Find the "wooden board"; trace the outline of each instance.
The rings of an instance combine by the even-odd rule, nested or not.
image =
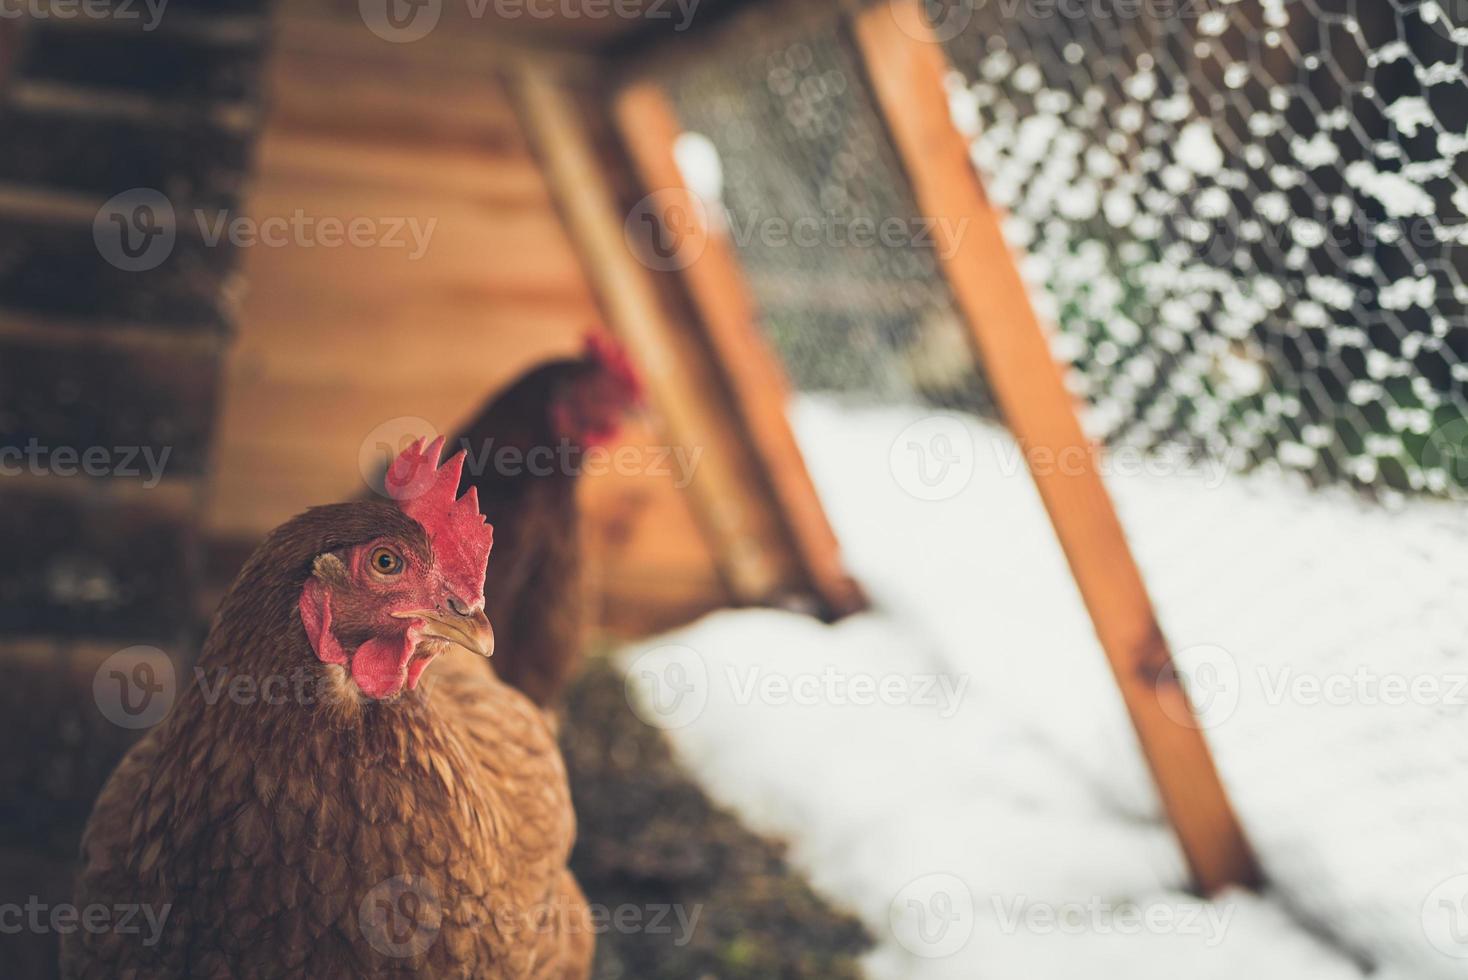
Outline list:
[[[693,257],[679,272],[697,313],[689,326],[700,331],[710,348],[754,456],[772,490],[775,505],[801,563],[825,609],[837,617],[858,611],[867,604],[861,589],[845,570],[837,540],[815,489],[788,420],[788,381],[759,329],[755,304],[728,236],[709,222],[694,222],[680,231],[693,237],[684,243]],[[674,156],[674,144],[682,130],[665,92],[654,82],[630,84],[617,95],[615,113],[622,139],[628,148],[645,189],[678,202],[692,202],[693,194],[685,183]],[[655,209],[654,218],[665,221],[667,211]]]
[[[499,44],[442,31],[413,44],[391,45],[363,31],[353,5],[339,18],[324,16],[318,5],[278,8],[276,51],[268,73],[270,103],[252,191],[243,212],[251,217],[371,215],[438,220],[427,250],[416,260],[397,249],[245,248],[238,330],[229,357],[210,494],[205,616],[262,534],[309,505],[356,497],[362,490],[357,451],[374,426],[396,416],[424,417],[445,433],[456,430],[494,392],[543,359],[577,352],[584,332],[602,321],[600,311],[497,71],[516,61]],[[682,491],[671,476],[609,474],[582,479],[581,490],[597,617],[603,629],[624,636],[665,629],[731,601]],[[627,440],[653,440],[655,434],[634,428]]]
[[[943,81],[948,68],[944,52],[927,27],[920,0],[893,0],[858,14],[854,34],[881,110],[909,174],[922,214],[965,229],[937,251],[1006,420],[1029,460],[1075,457],[1085,464],[1072,467],[1030,467],[1110,663],[1166,808],[1199,888],[1210,894],[1228,885],[1256,883],[1260,874],[1199,728],[1179,721],[1192,716],[1139,571],[1058,368],[1001,229],[1001,215],[989,201],[968,156],[968,145],[951,123]]]
[[[458,46],[445,53],[433,44],[393,45],[362,35],[361,23],[331,25],[282,9],[279,46],[269,72],[271,109],[257,155],[257,176],[244,212],[251,220],[372,218],[384,232],[397,223],[405,246],[323,247],[294,237],[285,245],[242,248],[244,286],[237,339],[229,359],[209,526],[226,539],[257,536],[313,503],[352,498],[362,488],[358,451],[375,427],[396,417],[421,417],[443,432],[455,429],[493,392],[536,361],[577,350],[581,333],[597,321],[597,311],[489,58],[475,59]]]
[[[706,538],[731,593],[741,602],[766,603],[819,594],[799,551],[792,547],[781,504],[769,483],[718,360],[696,322],[698,314],[675,278],[647,263],[646,226],[628,219],[643,191],[616,135],[602,115],[605,104],[595,89],[574,88],[560,75],[533,68],[522,71],[516,85],[522,118],[531,131],[564,214],[614,330],[627,345],[643,373],[670,444],[702,453],[701,463],[688,489]]]

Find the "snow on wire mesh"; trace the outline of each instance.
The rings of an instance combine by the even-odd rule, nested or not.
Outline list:
[[[708,57],[676,68],[665,80],[687,135],[681,145],[697,173],[689,183],[725,221],[760,309],[762,326],[801,390],[856,393],[886,401],[921,401],[991,414],[991,405],[938,266],[936,231],[918,212],[852,52],[834,18],[792,25],[779,18],[752,18],[725,33]]]
[[[975,0],[930,4],[935,23],[963,26],[945,44],[954,66],[950,105],[992,196],[1008,213],[1006,235],[1024,256],[1023,271],[1043,316],[1057,325],[1056,348],[1086,406],[1090,433],[1108,443],[1150,450],[1169,448],[1226,460],[1237,469],[1274,466],[1392,500],[1404,492],[1459,497],[1468,490],[1468,91],[1463,64],[1468,35],[1438,3],[1389,0],[1195,0],[1170,4],[1099,0],[1074,5]]]

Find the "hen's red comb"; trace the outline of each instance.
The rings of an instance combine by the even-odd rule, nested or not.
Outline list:
[[[586,333],[583,356],[600,367],[605,373],[614,378],[622,385],[627,403],[639,403],[644,396],[641,379],[626,349],[607,333],[601,330],[591,330]]]
[[[384,481],[387,494],[398,502],[402,511],[425,528],[432,544],[437,564],[459,599],[473,604],[482,599],[487,562],[493,543],[493,528],[479,510],[476,488],[472,487],[461,497],[455,500],[466,454],[461,451],[442,464],[438,463],[445,441],[441,436],[426,444],[422,438],[402,452],[389,467]]]

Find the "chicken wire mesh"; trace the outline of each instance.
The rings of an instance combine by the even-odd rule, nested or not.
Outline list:
[[[1468,802],[1459,776],[1468,762],[1462,699],[1446,692],[1464,683],[1468,471],[1468,183],[1467,29],[1441,4],[1376,0],[1202,0],[1169,4],[1092,1],[1074,5],[965,0],[928,6],[951,61],[950,106],[1015,251],[1091,434],[1108,445],[1106,478],[1235,803],[1276,889],[1296,913],[1390,976],[1451,977],[1462,965],[1446,936],[1463,932],[1451,893],[1468,865],[1468,841],[1456,816]],[[1122,451],[1181,463],[1139,474],[1120,472]],[[1424,693],[1384,700],[1384,678]]]
[[[1459,964],[1432,947],[1429,899],[1468,868],[1460,772],[1468,761],[1462,711],[1450,693],[1384,708],[1370,678],[1437,682],[1439,693],[1457,689],[1466,630],[1463,499],[1468,496],[1468,117],[1462,12],[1428,0],[1084,0],[929,0],[924,7],[949,55],[951,109],[990,195],[1007,213],[1005,229],[1091,434],[1113,450],[1102,464],[1181,668],[1192,680],[1201,667],[1224,687],[1195,692],[1231,794],[1285,904],[1371,963],[1393,964],[1411,976],[1449,976]],[[920,222],[851,47],[838,26],[772,28],[728,33],[705,57],[664,77],[688,135],[679,153],[696,191],[721,205],[771,339],[799,386],[992,411],[932,251],[905,245],[796,247],[760,233],[763,218],[841,223],[890,216]],[[1346,702],[1301,697],[1289,683],[1302,677],[1324,686],[1349,680]],[[1183,464],[1120,477],[1121,450]]]
[[[1056,345],[1096,438],[1149,451],[1169,445],[1227,460],[1237,469],[1268,465],[1387,497],[1407,492],[1452,496],[1468,489],[1468,288],[1462,279],[1468,262],[1468,100],[1462,59],[1468,36],[1438,4],[1379,0],[1205,0],[1167,5],[1101,1],[1076,6],[1086,16],[1063,16],[1064,8],[965,0],[938,8],[937,22],[950,25],[949,54],[957,70],[951,104],[993,198],[1010,213],[1005,234],[1026,256],[1023,269],[1043,316],[1059,327]]]
[[[958,407],[990,415],[992,408],[938,266],[938,230],[918,212],[852,52],[835,18],[784,28],[764,20],[735,27],[721,39],[711,57],[677,67],[663,78],[686,133],[678,147],[680,164],[716,219],[724,221],[760,310],[765,331],[798,388]]]

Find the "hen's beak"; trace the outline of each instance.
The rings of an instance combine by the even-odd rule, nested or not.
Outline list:
[[[393,613],[394,618],[416,619],[424,622],[423,636],[439,639],[459,645],[472,652],[485,657],[491,656],[494,648],[494,635],[492,627],[482,609],[466,614],[434,610],[415,610]]]

